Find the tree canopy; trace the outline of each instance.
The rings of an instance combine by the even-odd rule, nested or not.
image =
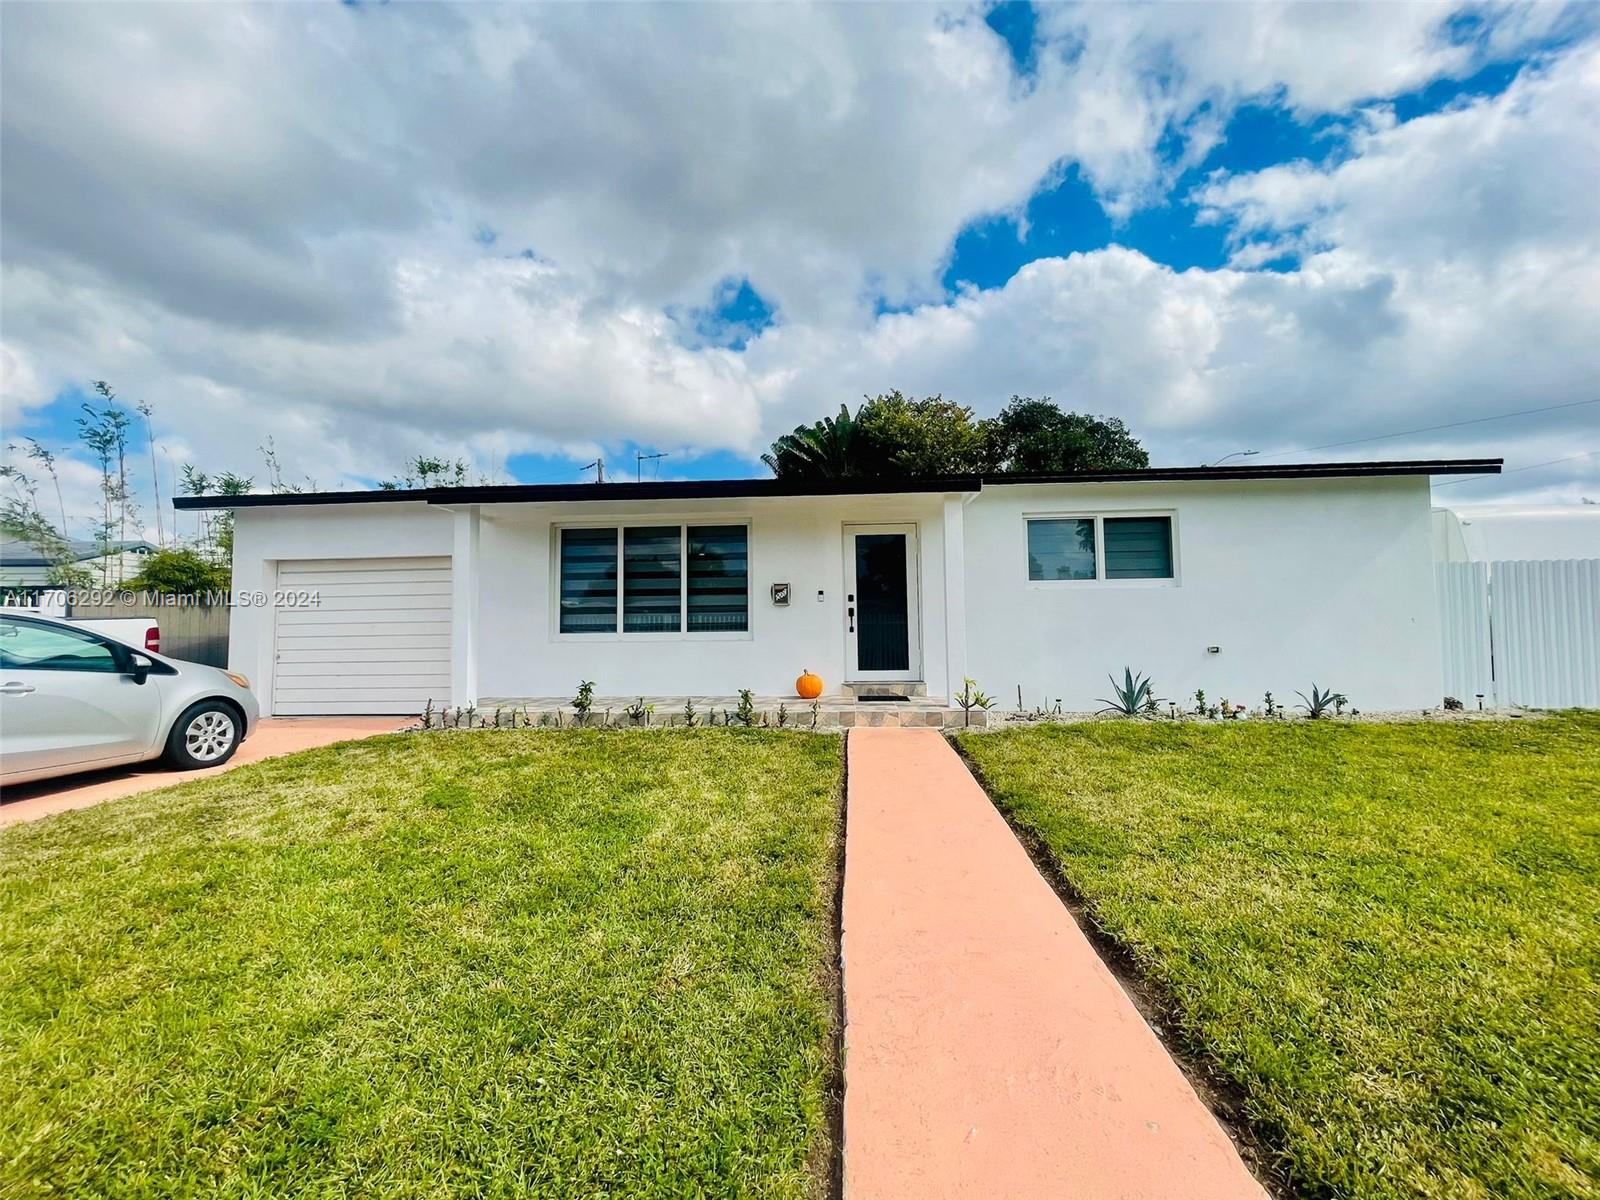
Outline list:
[[[230,584],[230,571],[228,566],[214,561],[189,548],[161,549],[148,555],[136,575],[124,581],[123,586],[131,590],[167,594],[196,594],[226,590]]]
[[[379,482],[378,487],[383,490],[409,490],[467,485],[470,467],[465,459],[450,460],[417,455],[406,463],[404,473]]]
[[[990,434],[988,470],[997,473],[1045,474],[1113,470],[1136,470],[1149,466],[1149,455],[1120,419],[1063,411],[1048,398],[1037,399],[1014,396],[1008,405],[993,419],[982,423]]]
[[[1051,399],[1014,396],[998,416],[976,420],[970,408],[937,395],[918,399],[895,391],[866,399],[853,415],[845,404],[837,414],[778,437],[762,460],[779,478],[902,478],[983,473],[1070,473],[1083,471],[1139,469],[1148,465],[1148,454],[1120,419],[1062,411]]]

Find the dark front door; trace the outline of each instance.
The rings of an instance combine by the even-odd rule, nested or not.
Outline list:
[[[911,530],[872,528],[849,530],[848,547],[850,573],[847,592],[848,637],[852,650],[850,661],[857,679],[911,679],[916,677],[914,611],[914,542]]]

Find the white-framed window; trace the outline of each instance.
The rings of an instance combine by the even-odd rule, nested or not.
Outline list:
[[[564,636],[604,635],[739,636],[749,632],[749,527],[747,523],[644,523],[601,526],[563,526],[557,528],[557,634]]]
[[[1030,583],[1079,583],[1144,581],[1170,584],[1176,581],[1175,521],[1171,512],[1030,516],[1026,518],[1027,576]]]

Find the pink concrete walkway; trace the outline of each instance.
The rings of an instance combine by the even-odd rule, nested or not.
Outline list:
[[[846,1200],[929,1197],[1235,1200],[1265,1196],[1232,1145],[952,749],[935,730],[856,729],[850,734],[843,938],[845,1008],[844,1186]]]

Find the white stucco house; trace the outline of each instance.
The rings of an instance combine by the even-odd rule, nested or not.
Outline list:
[[[754,480],[535,486],[177,498],[179,508],[236,511],[230,667],[251,677],[266,712],[278,714],[405,713],[496,698],[571,695],[580,679],[594,680],[601,695],[789,695],[802,668],[821,674],[831,695],[894,684],[949,698],[969,675],[1006,707],[1061,703],[1068,710],[1093,708],[1125,666],[1153,676],[1159,695],[1184,699],[1197,689],[1256,705],[1267,689],[1284,699],[1315,681],[1368,710],[1437,706],[1443,694],[1428,477],[1499,471],[1500,459],[1160,469],[1054,477],[957,477],[898,482]]]

